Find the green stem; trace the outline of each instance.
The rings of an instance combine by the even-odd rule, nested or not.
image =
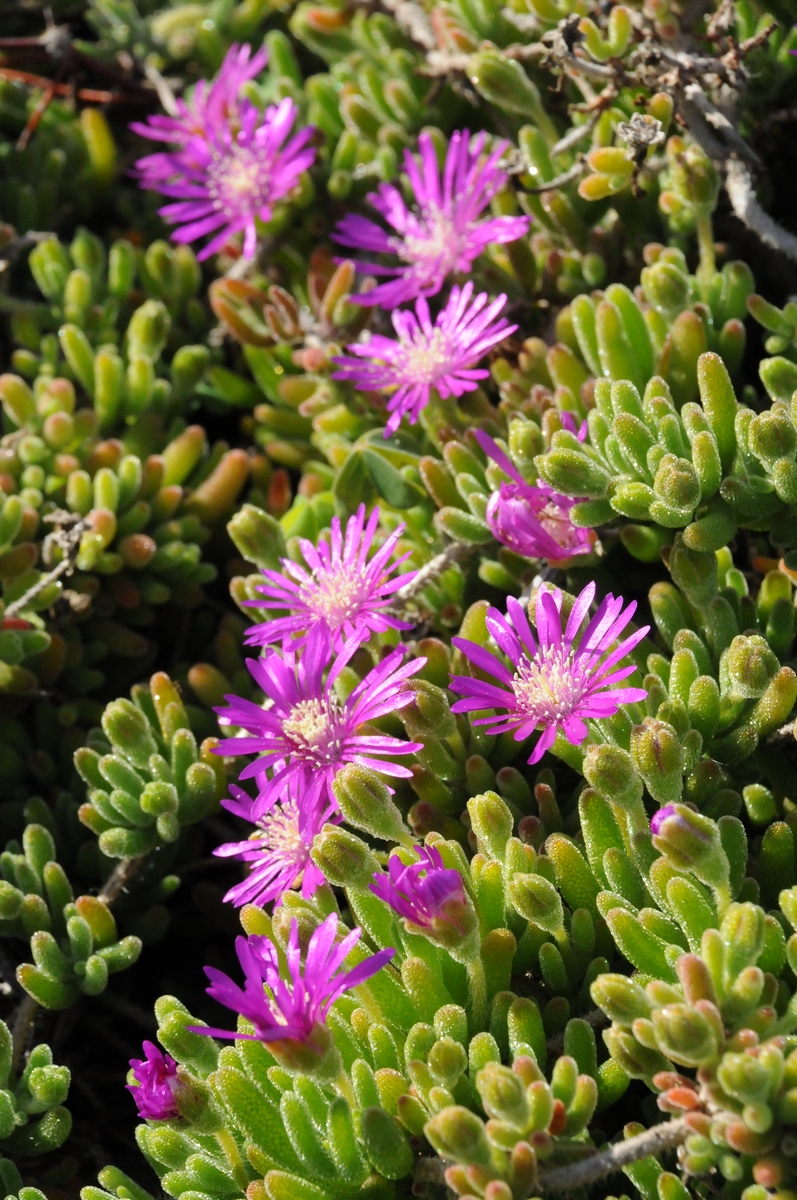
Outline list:
[[[481,958],[478,954],[465,963],[468,978],[469,990],[471,1025],[471,1032],[475,1033],[484,1029],[487,1022],[487,984],[484,968]]]
[[[698,213],[696,225],[700,261],[696,273],[701,298],[704,302],[708,301],[711,285],[716,269],[715,250],[713,236],[713,226],[710,212],[703,211]]]
[[[354,1112],[358,1107],[356,1097],[350,1079],[342,1067],[335,1080],[335,1085],[340,1093],[348,1102]]]
[[[721,921],[725,913],[732,902],[732,898],[729,885],[728,884],[716,885],[713,890],[719,919]]]

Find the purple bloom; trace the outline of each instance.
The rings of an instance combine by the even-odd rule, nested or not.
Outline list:
[[[494,608],[489,609],[486,621],[488,632],[513,665],[512,671],[492,652],[466,639],[454,638],[453,643],[480,670],[493,676],[497,684],[468,676],[452,677],[450,688],[464,697],[452,706],[452,712],[469,712],[492,708],[506,711],[478,719],[475,724],[488,725],[491,735],[512,731],[517,742],[526,739],[540,726],[543,731],[528,761],[537,762],[552,745],[560,729],[571,743],[578,746],[588,734],[586,719],[613,716],[622,705],[643,699],[648,692],[636,687],[612,687],[635,671],[635,665],[616,666],[643,639],[649,627],[640,628],[612,650],[612,646],[635,612],[635,601],[625,607],[621,597],[606,596],[582,633],[578,635],[595,595],[595,582],[590,582],[576,599],[563,633],[561,617],[562,594],[558,589],[537,592],[536,624],[539,643],[534,639],[526,613],[516,598],[508,598],[506,618]]]
[[[324,785],[331,799],[331,784],[342,767],[351,762],[397,777],[410,777],[411,770],[380,757],[414,753],[423,746],[374,731],[360,730],[362,726],[408,705],[413,694],[404,687],[408,678],[424,667],[425,657],[403,665],[404,648],[393,651],[371,670],[343,702],[336,698],[332,684],[358,648],[357,642],[348,642],[335,658],[325,682],[323,677],[332,652],[328,633],[318,625],[312,629],[301,653],[294,648],[269,649],[261,660],[247,660],[248,669],[268,699],[268,708],[235,696],[226,696],[231,707],[216,709],[223,722],[244,728],[250,736],[225,739],[218,744],[217,753],[232,755],[254,753],[262,756],[241,771],[241,780],[272,768],[271,780],[264,779],[262,791],[252,811],[256,819],[282,794],[292,778],[311,776]]]
[[[258,802],[234,785],[230,789],[234,799],[222,801],[225,808],[257,826],[256,831],[246,841],[225,843],[214,850],[216,856],[237,858],[251,865],[247,877],[228,891],[224,898],[237,907],[249,903],[262,906],[274,900],[279,904],[284,893],[301,883],[301,895],[309,898],[324,881],[323,873],[314,865],[310,855],[313,839],[327,821],[334,818],[333,809],[319,783],[295,775],[282,796],[256,819],[252,813]]]
[[[187,123],[175,132],[178,144],[173,152],[159,152],[140,159],[136,164],[140,185],[176,199],[158,210],[169,223],[180,227],[171,234],[174,242],[189,243],[209,234],[215,235],[197,257],[202,260],[220,249],[231,235],[244,231],[243,255],[253,258],[257,241],[257,220],[269,221],[275,203],[295,187],[302,172],[312,164],[316,152],[306,145],[314,131],[308,126],[288,139],[298,113],[293,101],[288,98],[262,112],[247,99],[239,100],[234,116],[224,112],[224,105],[206,102],[201,110],[203,133],[187,137]],[[140,125],[137,131],[156,140],[163,140],[166,130]]]
[[[486,516],[487,525],[495,538],[515,552],[526,557],[561,561],[590,552],[594,539],[592,532],[573,525],[568,514],[577,500],[558,494],[543,482],[533,485],[527,483],[511,461],[494,440],[481,430],[474,430],[475,437],[483,451],[511,478],[512,482],[501,482],[497,491],[493,492],[487,505]]]
[[[258,1040],[268,1043],[318,1041],[319,1026],[323,1025],[331,1005],[345,992],[363,983],[380,970],[395,955],[395,950],[387,949],[369,957],[347,973],[340,970],[344,961],[361,936],[361,929],[355,928],[336,944],[338,917],[333,912],[313,933],[309,941],[305,963],[302,970],[297,921],[293,921],[286,952],[288,981],[280,977],[277,949],[267,937],[255,935],[236,938],[236,951],[245,976],[243,990],[224,973],[212,967],[204,967],[212,986],[207,988],[208,994],[226,1007],[244,1016],[254,1027],[254,1033],[248,1034],[207,1027],[193,1027],[193,1031],[227,1039]]]
[[[388,875],[376,875],[370,889],[390,906],[398,915],[418,926],[432,926],[433,922],[443,916],[450,905],[460,906],[466,902],[462,878],[457,870],[444,867],[442,856],[437,848],[415,846],[420,861],[405,866],[397,854],[391,855],[388,866]]]
[[[238,117],[239,94],[243,85],[255,77],[265,68],[268,58],[267,49],[261,48],[252,58],[250,46],[234,44],[230,47],[214,80],[209,84],[204,80],[197,83],[190,100],[175,99],[175,113],[168,115],[157,114],[149,117],[146,122],[135,122],[130,125],[131,130],[144,137],[173,144],[183,145],[195,137],[205,137],[208,129],[225,121],[235,123]]]
[[[469,271],[474,260],[490,245],[514,241],[526,233],[530,219],[525,216],[505,216],[479,220],[483,211],[505,184],[508,176],[497,164],[508,143],[500,142],[484,161],[479,161],[485,142],[485,133],[479,133],[471,144],[469,132],[456,132],[451,136],[442,177],[431,137],[423,133],[419,138],[420,164],[405,150],[405,170],[420,211],[410,212],[398,188],[385,182],[367,198],[395,233],[388,232],[375,222],[351,213],[339,223],[335,237],[341,245],[399,257],[399,264],[392,266],[364,262],[362,269],[375,275],[396,277],[353,299],[365,305],[377,304],[389,309],[423,295],[430,296],[439,292],[448,274]]]
[[[365,642],[373,634],[390,628],[403,630],[411,627],[385,611],[394,593],[414,577],[415,572],[407,572],[391,580],[390,575],[410,557],[409,551],[393,562],[389,561],[404,530],[403,524],[388,536],[376,552],[369,558],[379,521],[379,509],[375,509],[365,525],[365,505],[360,505],[357,513],[348,520],[344,536],[338,516],[332,518],[330,539],[321,541],[317,547],[303,538],[299,544],[309,569],[288,559],[282,559],[284,572],[262,571],[268,582],[256,588],[269,599],[244,602],[254,608],[288,610],[288,615],[258,623],[247,631],[245,642],[250,645],[265,645],[288,637],[298,644],[300,636],[316,626],[324,628],[331,637],[333,650],[339,653],[346,641]]]
[[[143,1041],[144,1060],[129,1060],[136,1083],[126,1085],[135,1100],[140,1117],[149,1120],[163,1120],[177,1117],[179,1113],[175,1095],[186,1087],[177,1075],[177,1066],[173,1058],[163,1053],[153,1042]]]
[[[454,287],[446,304],[433,323],[426,300],[422,297],[417,301],[415,314],[408,310],[394,312],[391,319],[398,339],[373,334],[368,342],[351,344],[347,348],[354,357],[341,357],[333,360],[338,367],[332,378],[350,380],[360,390],[393,389],[387,405],[390,416],[385,429],[385,437],[395,432],[404,416],[413,424],[429,401],[432,387],[443,397],[458,396],[476,389],[479,380],[489,377],[489,370],[473,368],[487,351],[518,328],[502,319],[496,320],[506,301],[502,294],[490,303],[486,293],[480,293],[472,300],[473,284],[469,281],[463,288]]]
[[[670,804],[659,809],[652,817],[650,821],[651,833],[657,836],[660,832],[664,821],[673,816],[678,815],[674,805]]]

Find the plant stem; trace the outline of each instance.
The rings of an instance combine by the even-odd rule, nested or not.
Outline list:
[[[544,1193],[573,1192],[648,1156],[656,1156],[681,1144],[689,1134],[691,1128],[683,1118],[658,1124],[638,1135],[615,1144],[594,1155],[571,1164],[541,1172],[538,1181],[538,1188]]]
[[[395,593],[394,600],[394,605],[400,607],[413,598],[429,583],[435,580],[452,564],[467,556],[474,548],[462,542],[451,542],[444,550],[419,569],[411,581]]]
[[[465,963],[468,978],[471,1015],[471,1028],[473,1033],[483,1030],[486,1024],[487,1016],[487,984],[483,965],[480,955],[476,955]]]
[[[714,245],[712,220],[710,212],[700,211],[697,217],[696,226],[700,259],[696,274],[702,300],[708,302],[710,288],[716,269],[715,249]]]
[[[133,858],[123,859],[119,861],[96,898],[108,905],[112,904],[125,889],[127,885],[137,873],[144,860],[145,855]]]

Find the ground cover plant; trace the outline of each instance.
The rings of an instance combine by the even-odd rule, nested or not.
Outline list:
[[[797,11],[788,0],[628,0],[196,0],[6,0],[0,22],[0,826],[0,1181],[18,1200],[451,1200],[597,1196],[668,1200],[791,1200],[797,1191],[797,301],[793,139],[797,125]]]

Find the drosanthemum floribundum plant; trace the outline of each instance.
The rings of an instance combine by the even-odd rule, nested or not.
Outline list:
[[[474,434],[483,451],[509,476],[512,482],[501,482],[497,490],[491,494],[486,511],[486,522],[494,537],[513,551],[528,558],[542,558],[558,563],[589,552],[595,540],[592,531],[574,526],[569,515],[576,500],[557,493],[543,482],[533,485],[528,483],[494,440],[481,430],[474,430]]]
[[[212,234],[211,240],[197,256],[201,260],[220,250],[232,235],[244,232],[243,256],[254,257],[257,241],[257,221],[269,221],[275,203],[290,192],[314,159],[315,150],[307,144],[314,130],[309,126],[290,136],[298,112],[293,101],[287,98],[263,111],[246,99],[239,100],[235,114],[223,114],[218,107],[208,107],[203,114],[203,133],[183,140],[172,152],[159,152],[138,160],[136,167],[140,185],[176,200],[158,210],[166,221],[178,227],[172,232],[172,240],[185,244]],[[162,141],[162,132],[144,125],[137,130],[145,135]]]
[[[454,287],[445,306],[433,322],[425,298],[418,299],[415,313],[408,310],[394,312],[391,319],[398,338],[373,335],[368,341],[348,345],[347,349],[353,357],[340,357],[333,360],[337,367],[332,378],[351,381],[359,390],[391,390],[387,408],[390,415],[384,433],[386,437],[395,432],[405,416],[413,424],[429,401],[433,387],[442,398],[455,397],[476,389],[478,382],[489,376],[489,370],[475,367],[485,353],[518,328],[499,316],[507,298],[504,294],[491,301],[485,292],[473,297],[473,285],[469,282],[461,288]]]
[[[397,527],[370,557],[380,517],[379,509],[375,508],[366,525],[364,504],[347,522],[344,535],[338,516],[332,518],[329,541],[322,538],[317,547],[304,538],[298,541],[307,567],[288,559],[282,559],[283,571],[263,570],[267,582],[256,587],[268,599],[245,601],[247,605],[263,609],[287,610],[287,615],[266,620],[249,628],[245,640],[249,645],[267,645],[287,638],[297,642],[313,627],[320,626],[328,632],[334,652],[339,652],[346,641],[366,642],[372,634],[391,629],[406,630],[411,626],[386,611],[395,592],[414,578],[415,572],[406,572],[396,578],[389,578],[410,556],[411,551],[390,561],[404,529],[404,524]]]
[[[216,856],[239,859],[250,868],[245,879],[228,890],[223,898],[237,907],[248,903],[263,906],[274,901],[279,902],[286,891],[299,886],[303,897],[310,897],[324,881],[324,876],[309,856],[313,839],[327,821],[336,819],[321,780],[296,775],[290,781],[283,795],[256,819],[252,813],[256,803],[244,790],[231,785],[232,798],[222,801],[223,807],[258,827],[246,841],[223,843],[213,851]]]
[[[399,189],[386,182],[367,198],[392,229],[390,233],[373,221],[355,214],[347,214],[338,225],[335,239],[344,246],[398,257],[397,265],[363,262],[360,269],[374,275],[394,277],[367,292],[352,298],[360,303],[388,308],[439,292],[447,277],[454,272],[468,272],[475,259],[490,245],[514,241],[528,230],[529,218],[525,216],[480,217],[488,205],[505,184],[508,174],[497,165],[508,143],[502,141],[482,160],[486,137],[482,131],[471,141],[470,133],[459,131],[451,136],[442,175],[431,136],[423,133],[419,138],[420,164],[405,150],[405,170],[419,211],[410,211]]]
[[[144,1060],[129,1060],[136,1083],[126,1085],[134,1098],[140,1116],[147,1120],[163,1120],[177,1117],[179,1113],[176,1097],[181,1090],[187,1090],[184,1083],[179,1079],[175,1060],[163,1052],[151,1041],[143,1041]]]
[[[419,860],[406,866],[397,852],[389,858],[387,875],[377,874],[369,888],[407,922],[410,932],[422,932],[435,941],[453,950],[471,942],[477,931],[478,923],[474,909],[466,893],[461,876],[457,870],[445,867],[440,851],[435,846],[425,847],[418,845],[414,848]]]
[[[412,754],[423,746],[374,731],[361,730],[368,723],[406,706],[413,699],[405,681],[424,667],[425,657],[403,664],[404,649],[394,650],[367,674],[343,702],[334,693],[334,681],[359,647],[357,642],[347,642],[334,660],[325,681],[324,676],[332,652],[328,632],[317,626],[311,631],[303,649],[269,649],[261,660],[247,660],[247,668],[268,699],[267,708],[235,696],[225,696],[231,706],[216,709],[222,722],[246,729],[248,736],[223,739],[216,749],[221,755],[256,754],[260,757],[241,771],[240,779],[262,774],[261,792],[251,814],[256,820],[285,790],[292,778],[311,776],[324,786],[331,800],[333,778],[348,763],[355,763],[395,777],[410,777],[410,769],[390,761],[388,756]],[[263,772],[271,770],[270,780]]]
[[[303,968],[297,922],[293,921],[286,950],[288,980],[281,978],[276,947],[266,936],[254,935],[236,938],[236,951],[245,977],[243,989],[222,971],[212,967],[204,967],[211,984],[206,991],[222,1005],[242,1015],[254,1027],[251,1034],[203,1026],[191,1027],[194,1032],[227,1039],[259,1040],[267,1043],[282,1065],[310,1071],[335,1053],[330,1036],[324,1025],[330,1006],[345,992],[367,981],[393,957],[395,950],[386,949],[368,957],[349,971],[342,970],[345,960],[361,937],[359,927],[350,931],[337,943],[338,917],[333,912],[310,936]]]
[[[194,138],[207,136],[208,131],[223,122],[237,124],[240,92],[244,84],[257,76],[265,67],[268,60],[268,52],[264,47],[252,56],[251,46],[233,44],[228,51],[213,81],[200,80],[196,85],[189,101],[178,98],[174,100],[174,112],[167,115],[153,114],[144,122],[132,122],[130,128],[141,136],[175,145],[182,145]],[[169,156],[163,155],[161,165],[165,166]],[[157,164],[153,163],[153,170],[157,170]]]
[[[490,709],[503,710],[473,722],[487,726],[490,734],[513,732],[516,741],[526,740],[537,728],[542,732],[528,760],[535,764],[553,744],[560,730],[571,744],[579,745],[588,734],[587,719],[611,717],[623,705],[643,699],[648,693],[642,688],[614,686],[635,671],[635,664],[618,665],[644,637],[650,627],[644,626],[615,646],[616,640],[628,624],[636,608],[635,601],[624,607],[623,598],[607,595],[581,633],[597,587],[591,581],[576,598],[563,631],[561,618],[562,594],[558,589],[537,592],[535,616],[538,640],[533,636],[525,610],[514,597],[507,600],[507,616],[490,607],[485,621],[489,633],[511,664],[511,669],[492,652],[464,638],[453,638],[453,643],[476,668],[492,676],[496,682],[486,682],[471,676],[453,676],[449,688],[464,697],[452,706],[453,712],[471,712]]]

